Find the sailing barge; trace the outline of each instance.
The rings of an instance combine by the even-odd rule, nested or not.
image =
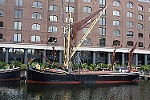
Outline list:
[[[81,73],[79,74],[71,73],[69,74],[65,73],[61,74],[57,73],[45,72],[38,71],[38,70],[31,67],[29,67],[28,72],[28,82],[35,83],[52,84],[73,84],[90,83],[119,83],[132,82],[136,81],[136,80],[139,76],[139,74],[137,73],[117,73],[107,72],[109,73],[104,72],[100,72],[94,73],[90,72],[82,74]]]
[[[0,81],[4,81],[15,80],[20,80],[20,68],[15,68],[11,69],[4,69],[0,70]]]
[[[76,72],[72,71],[71,66],[70,68],[71,62],[71,60],[75,53],[83,42],[92,29],[96,23],[100,18],[106,7],[103,8],[99,10],[82,20],[73,24],[69,23],[68,26],[67,34],[64,35],[64,64],[65,68],[69,71],[62,71],[48,70],[42,71],[32,67],[31,65],[28,69],[27,78],[27,82],[33,83],[37,83],[54,84],[72,84],[91,83],[118,83],[131,82],[136,81],[136,80],[139,76],[139,74],[137,73],[130,73],[132,72],[124,73],[116,73],[112,71],[87,71],[89,72],[84,71]],[[91,25],[87,32],[83,37],[78,45],[74,48],[72,52],[70,50],[71,46],[71,42],[73,39],[74,35],[84,27],[86,22],[87,22],[96,15],[100,15],[98,17],[93,20]],[[69,22],[71,18],[71,15],[69,12]]]

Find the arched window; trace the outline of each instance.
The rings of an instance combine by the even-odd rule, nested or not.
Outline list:
[[[126,6],[129,8],[133,8],[133,3],[131,2],[127,2]]]
[[[0,16],[4,16],[4,10],[1,10],[0,8]]]
[[[40,26],[41,28],[40,24],[33,24],[32,26],[32,30],[40,30]]]
[[[48,42],[57,42],[57,38],[55,37],[49,37]]]
[[[133,18],[133,12],[129,12],[131,11],[127,12],[127,17],[129,17]]]
[[[143,47],[143,43],[141,42],[139,42],[138,45],[139,47]]]
[[[138,6],[138,11],[143,11],[143,6],[139,5]]]
[[[143,29],[143,24],[139,23],[138,24],[138,28],[139,30]]]
[[[118,16],[120,16],[120,11],[118,10],[114,10],[113,13],[113,15]]]
[[[113,33],[114,36],[120,36],[120,30],[114,30]]]
[[[134,27],[134,26],[133,22],[129,21],[128,23],[127,21],[127,26],[130,27]]]
[[[131,41],[127,41],[127,46],[133,46],[133,42]]]
[[[133,32],[132,31],[128,31],[127,34],[128,37],[133,37]]]
[[[138,17],[139,20],[143,20],[143,15],[139,14]]]
[[[42,2],[38,1],[34,1],[32,7],[37,8],[42,8]]]
[[[41,13],[37,12],[33,12],[35,13],[32,13],[32,18],[38,19],[42,19],[42,17]]]
[[[142,33],[138,33],[138,37],[141,38],[143,38],[143,34]]]
[[[120,1],[118,0],[114,0],[113,2],[113,6],[120,6]]]
[[[120,26],[120,21],[118,20],[114,20],[113,22],[113,26]]]
[[[116,45],[120,46],[120,41],[118,40],[114,40],[113,43],[113,45]]]
[[[55,15],[51,15],[53,16],[49,16],[49,21],[52,21],[57,22],[58,21],[58,17]]]

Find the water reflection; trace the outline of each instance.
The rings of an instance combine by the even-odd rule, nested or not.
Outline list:
[[[141,82],[137,84],[133,83],[129,84],[117,84],[113,85],[108,84],[104,85],[90,84],[72,85],[57,85],[39,84],[32,84],[23,82],[15,81],[13,82],[0,82],[0,96],[1,100],[150,100],[150,81],[141,81]]]

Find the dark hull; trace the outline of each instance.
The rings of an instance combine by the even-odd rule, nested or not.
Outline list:
[[[90,83],[99,83],[97,84],[106,83],[120,83],[131,82],[136,81],[136,80],[139,76],[139,74],[129,73],[119,74],[121,73],[116,74],[118,73],[110,74],[75,74],[77,75],[71,74],[56,74],[48,73],[37,71],[30,67],[28,69],[28,75],[27,73],[28,80],[26,81],[33,83],[37,83],[54,84],[73,84]]]
[[[13,69],[11,70],[6,70],[0,71],[0,81],[4,81],[15,80],[20,80],[20,70],[18,69]]]

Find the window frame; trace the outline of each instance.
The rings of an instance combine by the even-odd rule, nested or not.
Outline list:
[[[21,42],[22,40],[22,34],[20,33],[14,33],[13,37],[13,41],[16,42]]]
[[[116,16],[120,16],[121,15],[119,10],[113,10],[113,15]]]
[[[120,36],[121,35],[120,30],[116,29],[113,31],[113,35],[116,36]]]
[[[31,42],[41,42],[41,37],[38,35],[31,35]]]
[[[134,12],[128,11],[127,13],[127,17],[130,18],[134,18],[133,13]]]
[[[42,2],[40,1],[34,1],[32,5],[33,8],[42,8]]]
[[[133,8],[133,6],[134,6],[132,2],[127,2],[126,5],[127,8]]]
[[[50,5],[49,8],[50,11],[58,11],[58,5]]]
[[[120,4],[120,1],[116,0],[113,1],[113,6],[118,6],[119,8]]]
[[[99,20],[99,25],[104,26],[106,26],[106,18],[105,17],[101,17]]]
[[[22,7],[23,5],[23,0],[15,0],[15,6],[18,7]]]
[[[100,27],[99,30],[99,35],[102,36],[106,36],[106,28]]]
[[[53,33],[51,32],[55,33],[59,31],[58,30],[57,26],[49,26],[48,31],[49,32]]]
[[[92,8],[88,6],[84,6],[83,8],[83,12],[86,13],[92,13]]]
[[[15,9],[14,12],[14,18],[21,19],[23,18],[23,10],[21,9]]]
[[[4,10],[0,9],[0,17],[3,17],[4,15]]]
[[[49,21],[52,22],[58,22],[58,16],[54,15],[50,15],[49,17]]]
[[[37,23],[33,23],[35,24],[32,24],[32,30],[37,30],[37,31],[41,30],[41,25]]]
[[[99,0],[99,5],[104,6],[106,6],[106,0]]]
[[[138,6],[138,11],[143,11],[143,6],[139,5]]]
[[[113,20],[113,26],[120,26],[120,21],[118,20]]]
[[[32,18],[35,19],[42,19],[42,14],[38,12],[33,12],[32,14]]]
[[[15,21],[14,24],[14,30],[22,30],[22,22],[20,21]]]
[[[69,9],[68,9],[68,7],[66,7],[66,12],[71,12],[74,13],[74,10],[75,8],[72,6],[69,7]],[[68,11],[69,10],[69,11]]]
[[[133,31],[128,31],[127,33],[127,37],[133,37],[134,33]]]
[[[99,41],[99,46],[101,46],[105,47],[106,45],[106,38],[100,38]]]
[[[132,21],[128,21],[127,24],[128,27],[134,27],[134,23]]]

